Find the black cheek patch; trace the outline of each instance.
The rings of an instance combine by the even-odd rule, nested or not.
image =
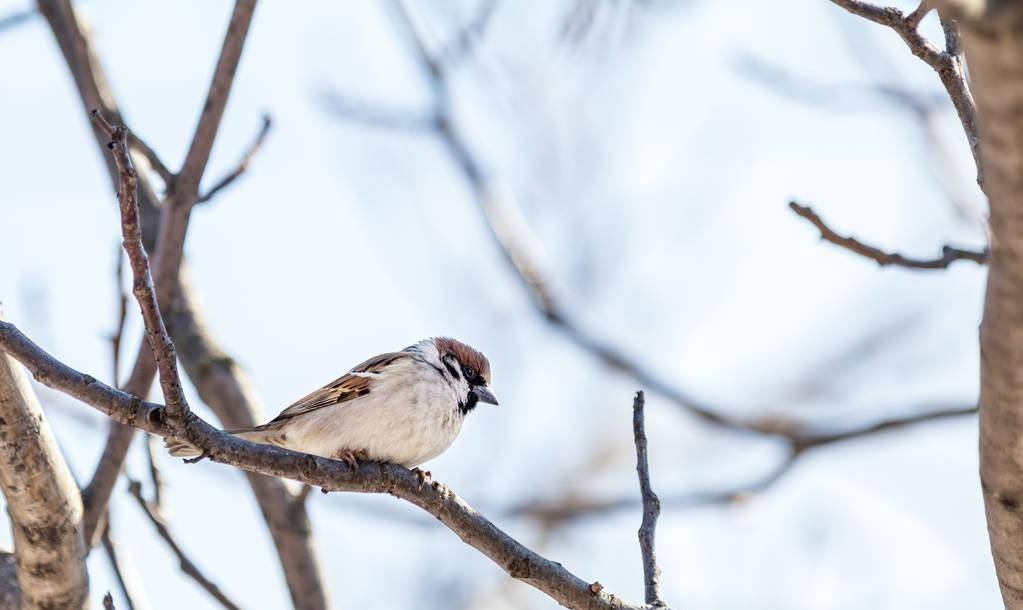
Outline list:
[[[468,413],[474,409],[477,405],[479,398],[474,392],[470,391],[465,402],[460,401],[458,406],[460,411],[464,415]]]

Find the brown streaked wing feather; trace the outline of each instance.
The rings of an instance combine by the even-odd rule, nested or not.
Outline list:
[[[296,416],[304,414],[317,409],[345,402],[364,395],[369,392],[373,382],[374,378],[356,375],[352,373],[378,373],[399,359],[413,357],[409,352],[392,352],[376,356],[358,365],[341,377],[291,404],[270,422],[261,428],[281,423]]]

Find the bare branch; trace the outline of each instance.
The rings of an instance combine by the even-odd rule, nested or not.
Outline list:
[[[129,491],[152,524],[156,529],[159,536],[165,541],[179,561],[182,571],[190,577],[213,597],[225,608],[229,610],[239,610],[239,606],[224,594],[217,585],[210,580],[187,555],[181,548],[171,533],[164,518],[157,507],[150,503],[143,497],[141,489],[141,482],[130,480]]]
[[[190,412],[178,373],[176,351],[163,322],[147,254],[142,243],[137,194],[137,176],[127,151],[126,129],[121,126],[114,126],[107,122],[98,111],[94,111],[93,117],[110,137],[108,147],[112,152],[120,174],[118,195],[121,211],[123,244],[128,257],[133,279],[133,292],[138,302],[146,330],[146,338],[156,362],[160,383],[167,407],[167,416],[181,420]],[[177,278],[176,268],[172,277]]]
[[[262,126],[256,138],[245,153],[237,167],[228,174],[219,180],[209,191],[202,195],[197,199],[196,203],[204,203],[210,201],[220,191],[229,186],[246,172],[251,161],[262,145],[270,131],[272,126],[272,118],[268,115],[264,115],[262,121]]]
[[[989,254],[988,250],[978,251],[967,250],[943,245],[941,257],[933,259],[912,259],[897,253],[889,253],[864,243],[852,237],[843,237],[830,228],[811,208],[792,201],[788,205],[796,214],[812,223],[820,232],[822,239],[862,256],[873,260],[882,267],[890,265],[914,269],[945,269],[955,261],[966,260],[982,265],[987,263]]]
[[[87,608],[89,587],[85,560],[86,548],[82,534],[82,503],[78,488],[22,367],[12,358],[0,355],[0,419],[3,423],[3,433],[0,437],[0,481],[11,525],[23,609],[39,610],[45,608]],[[0,310],[0,325],[5,323]]]
[[[121,348],[124,328],[127,316],[127,302],[128,298],[123,288],[123,269],[124,253],[118,244],[115,268],[115,280],[118,297],[118,316],[116,326],[110,337],[112,352],[112,384],[116,387],[120,387],[119,378]]]
[[[977,183],[984,189],[982,160],[980,154],[976,104],[966,78],[957,36],[949,37],[949,30],[945,29],[946,47],[944,52],[918,32],[919,23],[930,8],[930,2],[926,1],[906,17],[898,8],[882,7],[860,0],[830,0],[835,4],[854,14],[889,28],[899,35],[913,54],[929,65],[937,74],[952,101],[972,152],[977,169]]]
[[[101,541],[122,594],[127,604],[127,610],[148,610],[150,606],[142,588],[141,583],[130,559],[112,537],[108,514],[107,525],[103,531]],[[104,600],[111,596],[108,592]],[[112,598],[110,598],[110,607],[112,607]]]
[[[146,435],[146,450],[148,469],[153,489],[153,502],[158,508],[162,508],[163,484],[163,478],[158,465],[158,454],[161,448],[161,444],[156,436],[150,435]]]
[[[181,169],[178,173],[181,189],[191,197],[196,193],[202,176],[206,167],[229,96],[256,5],[256,0],[236,0],[218,60],[204,105],[189,149]]]
[[[633,408],[633,428],[637,459],[637,470],[643,506],[642,524],[638,532],[639,541],[643,562],[645,597],[646,603],[653,607],[665,607],[660,595],[660,570],[657,564],[655,549],[656,527],[661,508],[660,500],[650,486],[647,447],[647,439],[645,430],[644,407],[645,403],[643,391],[638,391],[634,399]]]

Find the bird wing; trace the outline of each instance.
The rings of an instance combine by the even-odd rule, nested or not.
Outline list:
[[[392,352],[376,356],[353,368],[346,374],[300,399],[287,407],[273,420],[262,427],[271,427],[303,414],[325,407],[349,401],[369,393],[375,377],[396,361],[413,356],[407,352]]]

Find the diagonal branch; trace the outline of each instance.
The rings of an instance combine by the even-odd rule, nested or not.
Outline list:
[[[228,174],[222,178],[204,194],[199,197],[195,203],[204,203],[209,201],[216,196],[218,192],[229,186],[246,172],[251,161],[263,144],[272,127],[272,118],[268,115],[264,115],[262,121],[262,126],[256,138],[247,150],[238,165]]]
[[[989,254],[988,248],[981,251],[966,250],[945,245],[942,249],[942,256],[934,259],[919,259],[909,258],[897,253],[890,253],[864,243],[853,237],[843,237],[828,226],[819,215],[810,208],[793,201],[788,205],[796,214],[812,223],[820,232],[822,239],[852,252],[875,261],[880,266],[896,266],[914,269],[945,269],[954,262],[961,260],[972,261],[980,265],[987,265]]]
[[[167,544],[178,560],[182,571],[191,578],[205,590],[225,608],[229,610],[240,610],[239,606],[223,593],[218,586],[206,576],[181,548],[171,533],[165,519],[157,507],[149,502],[143,497],[141,489],[141,482],[130,480],[129,490],[148,519],[156,529],[158,534]]]
[[[126,602],[127,610],[148,610],[150,606],[139,581],[138,575],[126,553],[111,536],[108,514],[107,524],[101,537],[101,541],[122,594]]]

